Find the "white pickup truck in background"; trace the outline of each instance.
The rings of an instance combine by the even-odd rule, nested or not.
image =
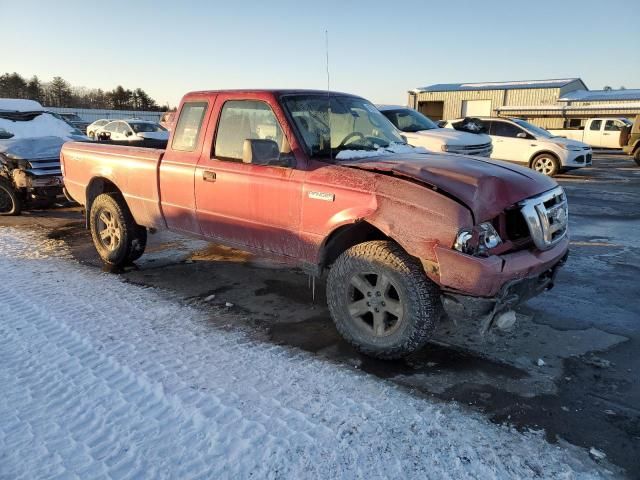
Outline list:
[[[631,121],[625,118],[593,118],[588,120],[584,126],[571,129],[558,129],[548,130],[551,134],[569,139],[583,142],[593,147],[601,148],[616,149],[623,148],[620,144],[620,135],[623,127],[632,125]]]
[[[441,128],[430,119],[421,113],[408,107],[388,105],[378,105],[377,107],[383,115],[389,119],[402,133],[409,144],[415,147],[422,147],[433,152],[442,152],[489,157],[492,151],[491,137],[482,133],[471,133]]]

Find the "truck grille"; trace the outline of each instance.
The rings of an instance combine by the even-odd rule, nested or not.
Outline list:
[[[54,158],[38,159],[32,159],[28,160],[29,167],[26,171],[34,176],[62,175],[59,157],[52,157]]]
[[[561,187],[556,187],[555,189],[524,201],[520,203],[521,210],[529,229],[533,241],[537,248],[541,250],[547,250],[557,243],[567,235],[568,227],[568,205],[565,193]]]

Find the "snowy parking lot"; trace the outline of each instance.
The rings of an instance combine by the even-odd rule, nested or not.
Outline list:
[[[540,478],[615,478],[637,474],[639,442],[637,356],[640,340],[637,299],[640,251],[630,232],[637,231],[640,172],[623,157],[600,155],[592,168],[558,178],[569,194],[573,253],[555,289],[518,310],[518,330],[483,343],[467,332],[450,333],[446,324],[434,343],[406,362],[380,362],[361,357],[337,337],[324,307],[322,292],[313,303],[304,275],[235,251],[175,237],[157,237],[135,269],[116,275],[101,271],[77,210],[64,209],[0,221],[0,416],[0,478]]]

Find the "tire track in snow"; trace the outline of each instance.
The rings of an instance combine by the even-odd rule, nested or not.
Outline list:
[[[68,259],[63,249],[58,258],[45,258],[57,250],[38,236],[11,229],[0,229],[0,272],[12,282],[0,282],[0,390],[6,393],[0,398],[0,477],[25,478],[59,475],[84,478],[306,478],[310,477],[401,478],[494,478],[498,477],[601,478],[597,468],[581,453],[546,444],[538,435],[523,435],[451,406],[419,400],[378,379],[317,359],[305,353],[252,341],[240,333],[223,331],[212,326],[206,312],[166,300],[154,290],[126,284],[114,276],[98,273]]]

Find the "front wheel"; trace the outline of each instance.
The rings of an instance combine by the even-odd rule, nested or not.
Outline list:
[[[637,165],[640,166],[640,148],[639,148],[635,151],[634,158],[634,159]]]
[[[93,241],[96,249],[101,258],[107,265],[122,266],[135,260],[141,256],[146,246],[146,229],[135,222],[124,200],[121,195],[108,193],[99,195],[92,204],[90,212],[90,227]]]
[[[20,214],[22,209],[22,202],[18,192],[14,189],[12,183],[3,178],[0,178],[0,216],[16,216]]]
[[[354,246],[343,253],[332,266],[327,280],[327,298],[330,311],[337,328],[341,335],[363,353],[374,357],[390,359],[403,357],[423,347],[430,337],[441,314],[440,293],[438,287],[427,278],[421,266],[393,241],[371,241]]]
[[[554,156],[550,154],[542,154],[537,156],[532,163],[532,169],[538,172],[548,176],[553,176],[559,173],[560,165],[558,159]]]

